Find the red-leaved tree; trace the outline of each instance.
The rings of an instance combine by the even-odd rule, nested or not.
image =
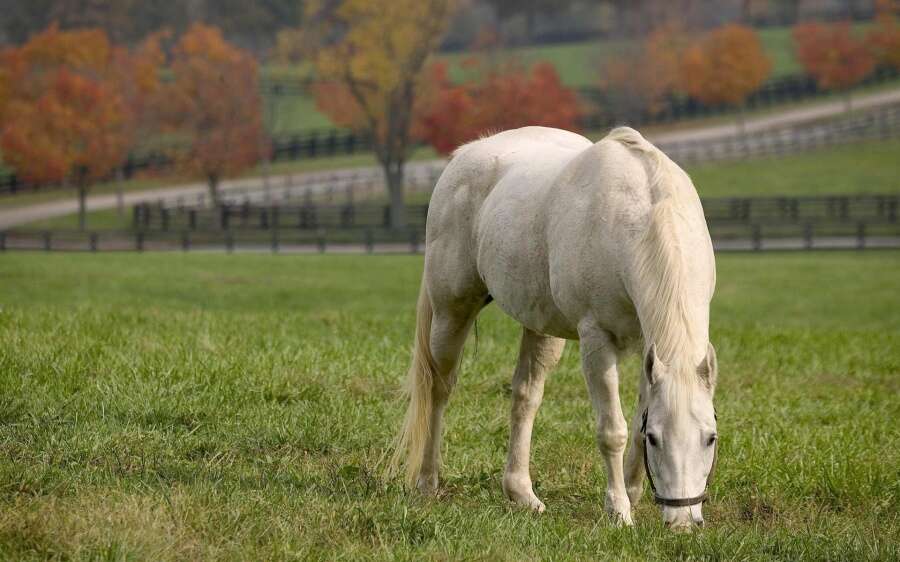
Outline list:
[[[178,152],[177,157],[186,173],[202,175],[206,179],[213,202],[218,201],[218,186],[223,177],[241,172],[259,161],[266,147],[263,141],[262,100],[259,90],[258,65],[254,58],[239,48],[227,42],[218,28],[197,23],[180,37],[174,49],[171,63],[172,81],[164,87],[159,98],[160,110],[169,129],[185,138],[188,148]]]
[[[605,60],[600,71],[600,88],[605,94],[609,105],[608,109],[616,120],[635,121],[647,114],[652,115],[656,114],[662,109],[664,98],[678,88],[679,82],[679,67],[682,54],[687,46],[686,36],[680,28],[674,25],[665,25],[649,34],[643,43],[632,45],[630,49]]]
[[[865,42],[854,35],[848,21],[834,24],[808,23],[796,25],[792,31],[797,57],[807,72],[816,80],[818,85],[823,89],[844,92],[847,110],[851,109],[851,96],[850,89],[871,73],[875,64],[875,59]]]
[[[877,11],[875,24],[871,29],[867,37],[869,43],[879,64],[892,67],[900,71],[900,18],[900,0],[882,0],[876,3]]]
[[[768,77],[771,70],[771,62],[765,53],[756,33],[752,28],[729,23],[710,32],[700,41],[687,50],[682,57],[681,68],[682,87],[690,96],[707,105],[726,104],[740,109],[739,118],[739,125],[743,130],[743,109],[746,98],[753,92],[760,88]]]
[[[461,144],[488,133],[530,125],[537,125],[578,131],[581,107],[575,92],[563,85],[553,65],[542,61],[529,70],[515,64],[475,72],[476,78],[460,84],[454,84],[449,80],[445,66],[433,66],[431,70],[433,78],[430,91],[423,96],[424,102],[417,115],[416,136],[426,141],[440,153],[447,153]]]
[[[5,85],[0,87],[5,102],[1,103],[0,145],[6,162],[29,182],[70,182],[78,188],[80,226],[84,228],[87,190],[92,183],[107,176],[124,158],[137,138],[135,132],[136,111],[141,99],[158,85],[152,52],[152,41],[131,52],[112,44],[102,30],[60,31],[56,25],[31,38],[25,45],[4,51],[0,63]],[[146,76],[135,76],[135,69],[144,71]]]

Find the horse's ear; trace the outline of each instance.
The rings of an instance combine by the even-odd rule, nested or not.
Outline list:
[[[656,380],[656,374],[654,371],[655,366],[659,365],[660,362],[655,350],[655,344],[651,344],[645,356],[643,368],[644,374],[647,379],[648,383],[652,385]]]
[[[709,389],[713,390],[716,384],[718,367],[715,349],[710,341],[708,345],[707,353],[705,357],[697,367],[697,373],[706,384]]]

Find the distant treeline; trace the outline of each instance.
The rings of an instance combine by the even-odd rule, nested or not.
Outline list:
[[[453,50],[467,47],[487,33],[496,35],[507,45],[573,40],[589,37],[630,37],[645,33],[662,22],[678,18],[687,28],[704,29],[732,21],[752,25],[792,25],[802,20],[867,19],[873,15],[875,0],[459,0],[459,9],[444,39],[444,48]],[[100,27],[117,43],[135,44],[152,32],[169,27],[177,36],[195,23],[202,22],[220,27],[228,40],[262,56],[269,52],[279,31],[303,26],[305,0],[0,0],[0,44],[20,44],[53,22],[58,22],[61,29]],[[327,3],[337,0],[320,0]]]

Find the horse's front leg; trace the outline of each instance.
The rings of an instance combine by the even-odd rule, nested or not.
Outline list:
[[[605,510],[617,519],[618,524],[632,525],[631,504],[626,491],[623,472],[623,459],[628,435],[619,397],[619,382],[617,368],[617,351],[607,331],[592,329],[585,329],[580,332],[582,363],[585,378],[590,396],[597,418],[597,437],[599,450],[605,462],[607,474],[607,488],[605,500]]]
[[[625,481],[627,493],[632,506],[638,503],[643,492],[643,486],[644,468],[643,457],[645,453],[643,438],[640,431],[643,412],[646,407],[645,399],[649,391],[646,387],[645,377],[640,377],[641,379],[638,403],[632,421],[629,440],[630,444],[625,460]]]
[[[544,383],[546,375],[558,362],[562,355],[566,340],[538,334],[526,328],[523,332],[518,362],[512,384],[511,430],[508,456],[503,481],[503,489],[508,498],[517,503],[538,512],[544,512],[545,506],[533,492],[529,468],[530,448],[533,424],[543,396]]]

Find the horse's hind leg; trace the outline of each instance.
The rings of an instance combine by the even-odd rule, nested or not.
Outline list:
[[[544,512],[545,506],[533,492],[529,469],[530,449],[532,430],[535,417],[542,400],[546,374],[559,362],[566,340],[538,334],[526,328],[522,336],[518,361],[512,383],[512,399],[510,444],[503,482],[503,489],[508,499],[538,512]]]
[[[448,307],[437,306],[434,311],[431,330],[430,347],[435,366],[431,390],[431,411],[429,416],[428,431],[423,450],[420,472],[416,481],[416,487],[424,493],[432,493],[437,487],[439,478],[440,460],[444,410],[455,383],[461,354],[468,334],[480,307],[460,303],[460,306]]]

